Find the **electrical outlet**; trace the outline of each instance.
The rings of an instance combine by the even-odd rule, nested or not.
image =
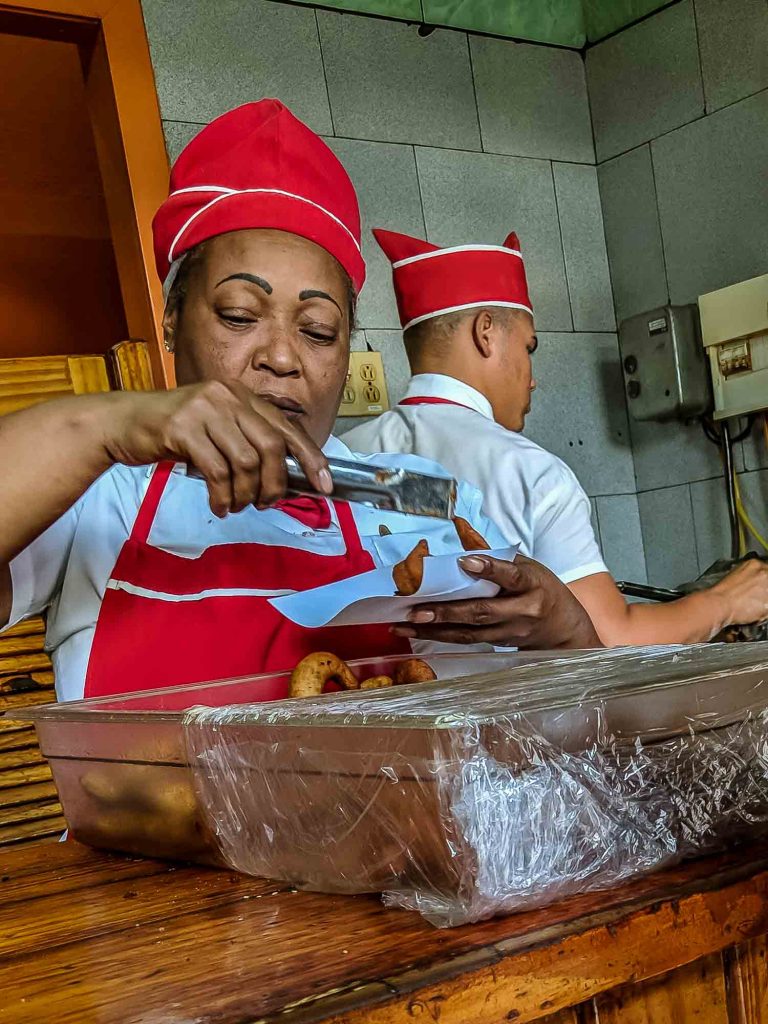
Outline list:
[[[349,367],[338,415],[342,417],[354,417],[378,415],[389,409],[388,395],[381,354],[377,352],[367,351],[356,351],[350,353]]]

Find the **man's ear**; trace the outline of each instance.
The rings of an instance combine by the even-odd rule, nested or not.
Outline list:
[[[472,334],[474,345],[477,351],[482,357],[487,359],[492,355],[494,338],[493,337],[494,319],[491,313],[487,310],[480,310],[473,319],[472,326]]]
[[[163,318],[163,328],[164,346],[169,353],[173,353],[175,349],[175,340],[178,321],[178,306],[176,303],[172,309],[166,307]]]

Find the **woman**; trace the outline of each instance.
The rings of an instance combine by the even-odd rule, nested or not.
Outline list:
[[[435,554],[460,548],[451,525],[318,499],[285,500],[285,455],[293,453],[321,494],[332,494],[326,455],[353,456],[331,433],[345,382],[356,295],[364,280],[357,199],[347,174],[327,146],[277,101],[265,100],[230,111],[202,130],[181,155],[172,172],[171,193],[153,222],[157,267],[166,289],[165,342],[174,354],[179,388],[171,392],[103,394],[52,402],[6,417],[0,425],[0,464],[5,484],[0,519],[0,616],[8,623],[48,608],[48,638],[61,700],[293,667],[308,651],[330,648],[345,658],[408,651],[410,639],[511,644],[523,640],[586,646],[597,641],[579,606],[537,566],[474,560],[474,570],[505,588],[497,599],[418,609],[409,624],[304,631],[282,617],[267,601],[272,595],[326,584],[396,560],[390,552],[424,535]],[[480,494],[462,484],[457,511],[494,542],[502,540],[480,510]],[[433,469],[433,465],[405,456],[375,456],[371,461]],[[204,479],[186,475],[193,465]],[[383,524],[394,536],[380,537]]]

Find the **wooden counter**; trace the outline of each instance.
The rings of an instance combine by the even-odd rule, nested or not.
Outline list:
[[[551,1024],[654,1024],[757,1024],[768,1021],[768,982],[764,933],[768,930],[768,851],[753,850],[693,863],[606,894],[574,898],[547,909],[453,930],[436,930],[414,913],[386,910],[376,897],[335,897],[296,892],[278,884],[223,872],[96,853],[74,843],[3,851],[0,866],[0,1023],[13,1024],[248,1024],[259,1021],[388,1024],[417,1021],[445,1024],[500,1024],[545,1021]]]

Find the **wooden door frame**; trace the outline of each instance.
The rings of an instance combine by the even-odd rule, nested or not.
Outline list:
[[[26,23],[28,34],[53,38],[69,38],[79,42],[87,94],[129,334],[148,343],[156,387],[173,385],[173,362],[162,346],[162,290],[155,271],[151,226],[153,215],[167,195],[169,170],[155,81],[140,0],[16,0],[9,4],[0,2],[0,31],[14,31],[14,24]]]

